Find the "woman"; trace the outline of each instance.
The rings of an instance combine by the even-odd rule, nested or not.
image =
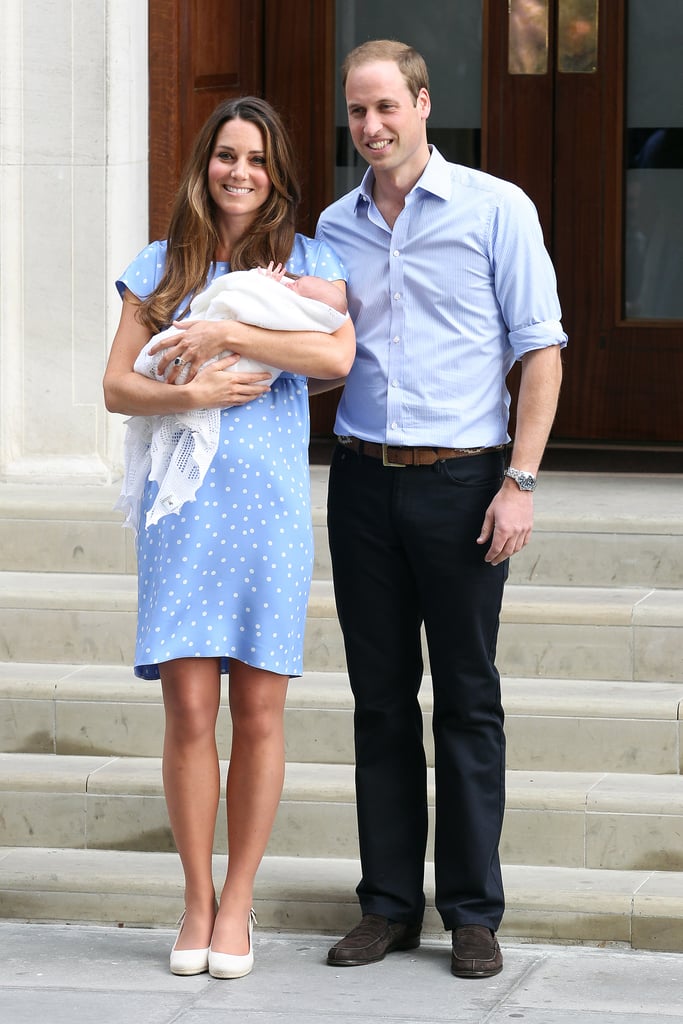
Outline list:
[[[234,321],[182,321],[193,296],[218,274],[281,262],[295,274],[317,274],[345,288],[343,268],[330,248],[294,232],[299,191],[290,147],[280,118],[266,102],[250,96],[220,104],[199,133],[173,207],[167,241],[151,243],[116,282],[124,303],[103,382],[108,410],[131,415],[163,415],[201,408],[221,408],[220,447],[193,502],[145,530],[144,518],[156,495],[157,484],[146,482],[138,534],[138,625],[135,672],[144,679],[161,679],[166,719],[162,775],[170,821],[185,876],[185,911],[171,956],[171,971],[187,975],[209,970],[216,977],[242,977],[252,969],[253,883],[272,828],[284,777],[283,711],[289,676],[301,674],[304,624],[312,566],[312,545],[307,454],[309,424],[306,376],[328,379],[346,376],[354,356],[355,336],[349,319],[334,333],[269,331]],[[233,736],[227,787],[229,865],[217,908],[211,863],[220,784],[215,734],[221,672],[228,672]],[[160,373],[173,364],[166,383],[133,372],[135,359],[152,334],[174,323],[184,328],[160,361]],[[285,370],[270,387],[268,373],[222,372],[244,355]],[[183,367],[189,381],[179,388],[171,383]],[[199,366],[226,350],[234,352],[197,372]]]

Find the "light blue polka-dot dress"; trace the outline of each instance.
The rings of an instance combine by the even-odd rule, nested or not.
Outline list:
[[[309,416],[306,377],[284,372],[273,384],[269,393],[246,405],[222,410],[220,447],[193,502],[186,503],[177,514],[166,515],[155,525],[145,528],[145,515],[157,492],[157,483],[146,482],[138,533],[138,622],[134,674],[145,679],[159,679],[159,665],[176,658],[203,657],[220,658],[222,672],[227,672],[230,658],[283,675],[294,676],[302,674],[304,626],[312,571],[313,551],[308,462]],[[333,281],[348,278],[342,264],[327,245],[298,234],[287,269],[298,274],[314,274]],[[166,242],[153,242],[140,253],[116,283],[121,295],[126,288],[142,299],[157,285],[165,264]],[[209,278],[229,271],[227,263],[215,263]]]

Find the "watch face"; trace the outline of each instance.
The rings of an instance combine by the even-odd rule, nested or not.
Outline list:
[[[532,491],[535,489],[536,483],[535,479],[533,475],[525,472],[509,468],[505,475],[513,479],[517,484],[521,490],[528,491]]]

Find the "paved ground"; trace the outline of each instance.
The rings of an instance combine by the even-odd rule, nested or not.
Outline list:
[[[377,1024],[435,1024],[448,1021],[487,1024],[661,1024],[683,1020],[683,954],[636,952],[630,950],[503,943],[505,970],[491,981],[462,981],[450,975],[448,943],[428,941],[417,951],[390,954],[383,963],[364,968],[334,969],[324,963],[329,939],[319,936],[255,932],[256,969],[245,979],[218,982],[207,975],[186,979],[173,977],[166,968],[173,935],[170,931],[0,922],[0,1020],[5,1024],[220,1024],[233,1020],[239,1024]]]

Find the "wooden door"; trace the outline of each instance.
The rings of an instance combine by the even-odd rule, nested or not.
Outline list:
[[[511,20],[507,4],[487,4],[486,99],[484,118],[483,162],[486,170],[521,184],[537,204],[556,270],[565,327],[570,339],[565,360],[565,377],[553,437],[575,441],[683,442],[683,319],[629,317],[624,289],[625,215],[626,208],[625,177],[627,146],[625,110],[627,1],[620,0],[582,5],[598,11],[595,56],[577,71],[563,59],[563,0],[549,2],[547,70],[523,73],[510,67]],[[680,89],[680,80],[670,82],[672,90]],[[656,6],[649,9],[656,19]]]
[[[570,442],[683,443],[683,319],[633,317],[626,302],[624,256],[627,243],[625,170],[628,142],[625,124],[628,0],[482,0],[483,15],[482,168],[522,185],[536,203],[557,274],[564,321],[570,341],[565,360],[565,377],[553,438]],[[163,237],[171,198],[192,138],[210,109],[225,97],[251,93],[264,96],[280,110],[290,128],[299,158],[304,200],[298,227],[312,234],[319,211],[334,197],[334,94],[338,76],[334,0],[300,0],[294,8],[277,0],[150,0],[150,237]],[[539,73],[510,65],[511,10],[548,5],[546,64]],[[595,61],[583,67],[566,60],[566,10],[597,10]],[[312,433],[331,434],[337,396],[330,395],[312,401]],[[655,6],[641,1],[653,25],[676,24],[667,15],[678,0],[663,0]],[[671,74],[671,90],[680,90],[680,75]]]

